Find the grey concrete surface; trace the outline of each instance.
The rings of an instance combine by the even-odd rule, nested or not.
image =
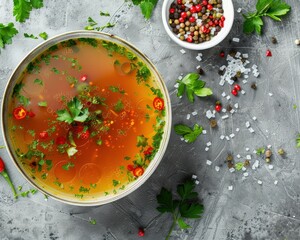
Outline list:
[[[69,206],[50,199],[45,203],[42,193],[14,201],[9,188],[4,181],[0,178],[0,239],[45,239],[86,240],[99,239],[130,240],[139,239],[137,233],[139,225],[145,227],[145,240],[157,240],[164,239],[172,220],[170,216],[158,215],[155,198],[162,186],[174,189],[179,181],[196,173],[200,182],[197,189],[205,207],[205,212],[201,220],[189,221],[193,228],[185,232],[178,231],[173,234],[173,239],[212,240],[300,240],[300,171],[299,152],[295,146],[295,138],[300,129],[299,108],[293,109],[294,104],[300,105],[300,48],[294,44],[294,40],[300,37],[300,5],[298,0],[286,0],[292,7],[292,12],[281,22],[265,21],[264,34],[260,37],[255,35],[245,36],[242,32],[242,15],[237,13],[232,31],[226,39],[215,48],[203,52],[203,61],[199,63],[196,59],[198,52],[187,50],[184,55],[179,52],[181,48],[170,41],[165,32],[161,20],[161,10],[162,0],[158,3],[151,21],[145,21],[142,17],[139,9],[122,0],[104,1],[74,0],[45,0],[45,7],[31,12],[30,19],[23,24],[16,23],[19,33],[0,55],[0,99],[10,75],[21,59],[42,40],[25,39],[22,34],[26,32],[36,34],[45,31],[51,36],[71,30],[83,29],[89,16],[93,17],[101,26],[107,22],[109,18],[99,17],[99,11],[109,11],[112,15],[110,21],[117,24],[114,28],[104,30],[115,34],[131,42],[149,56],[163,76],[170,93],[174,118],[173,123],[202,124],[208,133],[202,136],[193,144],[185,144],[173,131],[166,154],[158,168],[150,179],[138,190],[121,200],[104,206],[87,208]],[[251,65],[256,63],[261,74],[257,79],[250,75],[248,83],[242,86],[246,94],[230,100],[232,104],[239,102],[239,110],[225,121],[217,114],[218,129],[211,129],[205,113],[208,109],[212,109],[215,101],[220,98],[226,107],[227,102],[220,95],[224,91],[229,95],[230,89],[228,84],[223,87],[219,85],[218,68],[227,62],[218,56],[221,49],[227,53],[232,49],[248,54]],[[248,153],[245,148],[250,148],[250,155],[255,148],[271,145],[274,153],[281,146],[287,153],[284,159],[275,153],[272,163],[274,169],[270,170],[263,160],[252,154],[252,164],[255,159],[260,159],[261,166],[256,170],[248,170],[249,176],[242,181],[243,172],[230,173],[224,162],[228,153],[245,157]],[[203,78],[214,91],[214,97],[199,99],[193,104],[188,103],[186,99],[177,99],[174,84],[178,76],[195,70],[197,65],[201,65],[205,72]],[[15,185],[20,185],[29,190],[30,186],[20,175],[8,157],[6,150],[1,150],[0,155],[5,159]],[[12,0],[0,0],[0,22],[7,23],[15,20],[12,15]],[[242,8],[242,12],[254,9],[255,1],[245,0],[234,0],[235,9]],[[237,127],[241,129],[232,140],[228,141],[219,139],[221,134],[230,135]],[[255,133],[251,134],[245,127],[245,121],[250,121]],[[187,121],[186,115],[196,110],[200,113]],[[268,48],[272,51],[274,57],[266,58],[265,53]],[[251,82],[257,82],[258,89],[254,91],[250,87]],[[213,142],[208,152],[204,151],[207,141]],[[279,40],[277,45],[270,43],[273,35]],[[240,43],[229,42],[234,36],[241,39]],[[97,220],[96,226],[89,223],[89,218]],[[211,166],[206,164],[207,158],[213,162]],[[220,166],[220,172],[215,171],[215,166]],[[229,191],[227,186],[233,186],[233,190]],[[253,115],[257,117],[257,121],[252,120]],[[258,179],[262,181],[262,185],[257,184]],[[0,144],[4,143],[1,137]]]

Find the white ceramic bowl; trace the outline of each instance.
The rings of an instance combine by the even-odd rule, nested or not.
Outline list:
[[[223,0],[223,7],[225,20],[224,24],[224,28],[222,28],[220,32],[209,41],[197,44],[184,41],[180,40],[172,31],[168,22],[169,18],[169,9],[171,5],[174,0],[164,0],[162,8],[162,18],[164,27],[167,33],[171,39],[179,45],[185,48],[193,50],[202,50],[214,47],[224,40],[229,33],[232,27],[234,19],[234,9],[233,5],[232,0]]]

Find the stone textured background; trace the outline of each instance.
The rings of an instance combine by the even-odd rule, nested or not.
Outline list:
[[[200,182],[197,189],[205,206],[205,212],[201,220],[191,221],[193,228],[186,232],[175,232],[173,239],[230,240],[296,240],[300,239],[300,198],[299,153],[295,147],[295,137],[300,130],[299,109],[293,109],[294,104],[300,105],[299,93],[300,89],[300,48],[294,44],[294,40],[300,37],[300,5],[298,0],[286,0],[292,7],[292,12],[281,22],[266,20],[264,35],[260,37],[255,35],[247,36],[242,33],[242,14],[237,12],[233,28],[228,37],[219,46],[203,52],[203,60],[200,64],[195,58],[199,52],[187,50],[186,54],[182,55],[179,47],[168,38],[163,28],[161,20],[161,10],[162,0],[158,3],[151,21],[144,21],[139,9],[121,0],[104,1],[74,0],[45,0],[45,7],[31,12],[30,19],[23,24],[16,23],[19,33],[0,55],[0,91],[1,99],[6,84],[13,70],[24,56],[42,40],[24,39],[23,32],[38,34],[46,30],[50,37],[67,31],[83,29],[86,24],[86,19],[90,16],[103,25],[109,20],[104,17],[99,17],[99,10],[110,12],[112,16],[110,21],[116,24],[115,28],[104,30],[115,34],[131,42],[150,57],[164,78],[171,96],[174,118],[173,123],[202,124],[207,131],[207,135],[203,135],[193,144],[186,144],[173,132],[165,157],[151,178],[139,189],[127,197],[114,203],[98,207],[72,207],[50,199],[45,203],[42,193],[14,201],[9,188],[4,181],[0,178],[0,239],[56,239],[77,240],[81,239],[130,240],[139,239],[137,232],[138,227],[142,226],[146,228],[145,240],[157,240],[164,239],[172,220],[170,216],[159,215],[156,209],[156,197],[162,186],[174,189],[178,182],[196,173]],[[249,61],[258,65],[261,76],[256,80],[252,74],[247,85],[241,85],[247,94],[230,100],[231,103],[239,102],[240,108],[230,119],[223,120],[217,115],[219,129],[211,129],[205,114],[206,110],[211,109],[223,91],[230,93],[230,86],[219,87],[218,68],[227,62],[219,57],[220,50],[227,52],[232,49],[249,54]],[[243,181],[241,172],[230,173],[224,163],[228,153],[247,155],[245,147],[250,147],[250,152],[259,147],[271,144],[274,153],[281,146],[287,151],[286,157],[282,158],[276,154],[273,158],[274,169],[270,170],[262,159],[259,170],[249,170],[249,177]],[[214,91],[214,97],[196,100],[194,104],[188,103],[186,99],[178,100],[174,87],[175,81],[179,75],[194,71],[199,63],[205,71],[203,78]],[[1,150],[1,155],[5,160],[15,185],[21,185],[25,191],[31,186],[21,177],[9,158],[5,150]],[[0,0],[0,22],[5,23],[12,22],[12,0]],[[242,8],[244,12],[254,9],[255,1],[247,0],[234,0],[235,9]],[[238,126],[241,130],[232,141],[221,141],[218,136],[231,134]],[[251,134],[244,125],[249,119],[256,133]],[[186,121],[186,114],[198,110],[198,115]],[[249,83],[256,81],[258,86],[257,92],[252,90]],[[274,57],[266,58],[264,54],[269,47]],[[203,151],[208,141],[212,141],[212,146],[208,152]],[[279,40],[277,46],[270,43],[273,35]],[[229,42],[234,37],[240,37],[240,43]],[[90,218],[97,220],[97,225],[92,225],[88,222]],[[220,173],[214,170],[214,166],[221,166]],[[206,165],[207,158],[214,163],[210,166]],[[252,116],[257,116],[257,121],[251,121]],[[257,184],[257,180],[263,180],[263,185]],[[233,191],[228,191],[229,185],[233,185]],[[258,157],[252,155],[252,162]],[[278,185],[274,185],[274,180],[278,180]],[[274,94],[271,98],[269,92]],[[4,143],[1,138],[0,145]]]

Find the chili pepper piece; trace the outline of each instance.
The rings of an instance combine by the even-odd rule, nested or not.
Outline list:
[[[9,175],[5,169],[5,165],[4,162],[0,156],[0,173],[9,185],[14,195],[14,197],[16,200],[18,196],[14,186],[11,180]]]
[[[164,108],[164,100],[162,98],[158,97],[156,97],[155,99],[154,97],[153,103],[153,107],[157,110],[163,110]]]
[[[145,170],[141,167],[137,167],[133,170],[133,174],[135,177],[139,177],[143,175],[144,171]]]
[[[20,106],[16,108],[13,110],[13,115],[15,119],[20,120],[25,118],[27,114],[27,112],[23,106]]]

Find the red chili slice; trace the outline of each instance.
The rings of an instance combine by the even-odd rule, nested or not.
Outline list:
[[[134,165],[130,165],[132,164],[128,165],[127,166],[127,170],[129,171],[133,171],[134,169]]]
[[[56,142],[57,145],[65,144],[66,142],[66,138],[62,136],[58,136],[60,137],[57,137],[55,142]]]
[[[147,148],[144,152],[143,151],[144,155],[151,155],[153,150],[154,150],[153,147],[151,147]]]
[[[85,132],[81,132],[80,134],[80,138],[84,140],[89,138],[90,134],[90,133],[87,129]]]
[[[44,131],[39,133],[39,138],[43,140],[48,138],[49,134],[48,136],[48,132]]]
[[[143,175],[144,171],[145,170],[141,167],[137,167],[133,170],[133,174],[135,177],[139,177]]]
[[[30,111],[26,113],[28,114],[28,116],[32,118],[35,117],[35,113],[31,111]]]
[[[13,110],[13,115],[15,119],[20,120],[25,118],[27,114],[27,112],[23,106],[20,106],[16,108]]]
[[[164,108],[164,100],[162,98],[158,97],[156,97],[155,99],[154,97],[153,104],[154,108],[157,110],[163,110]]]

